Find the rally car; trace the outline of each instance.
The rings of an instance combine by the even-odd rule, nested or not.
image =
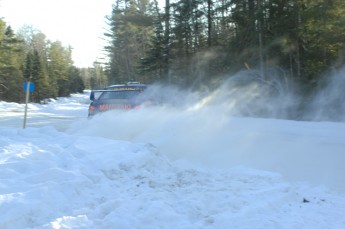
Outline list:
[[[101,112],[118,109],[122,110],[126,110],[137,109],[144,103],[149,103],[148,99],[145,99],[142,95],[144,91],[147,87],[147,85],[138,83],[126,83],[128,84],[114,85],[109,86],[102,90],[95,90],[91,91],[90,98],[91,101],[88,112],[88,116],[91,117]]]

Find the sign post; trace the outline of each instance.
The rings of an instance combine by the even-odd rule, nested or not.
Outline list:
[[[30,92],[32,92],[34,91],[34,84],[29,81],[25,83],[24,84],[24,90],[26,93],[25,108],[24,117],[23,128],[26,128],[27,110],[29,101],[29,99]]]

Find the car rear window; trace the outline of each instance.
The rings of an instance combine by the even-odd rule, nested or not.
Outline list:
[[[138,95],[139,95],[141,91],[139,90],[122,90],[120,91],[107,91],[103,92],[101,96],[100,97],[101,100],[114,99],[130,99],[134,98]]]

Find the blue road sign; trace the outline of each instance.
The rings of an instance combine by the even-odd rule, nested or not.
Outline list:
[[[34,83],[30,82],[29,88],[29,92],[33,92],[34,90]],[[27,82],[24,82],[24,92],[26,92],[27,88]]]

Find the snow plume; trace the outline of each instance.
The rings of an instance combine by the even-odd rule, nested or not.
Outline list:
[[[319,89],[316,95],[308,105],[308,112],[305,116],[309,119],[320,121],[322,120],[333,121],[338,121],[345,122],[345,92],[344,94],[345,86],[345,66],[343,68],[328,75],[324,77],[320,84]]]
[[[239,72],[224,79],[217,82],[219,86],[215,89],[211,91],[205,91],[199,94],[199,98],[197,102],[193,101],[189,103],[190,107],[196,109],[216,109],[220,112],[224,112],[230,116],[243,117],[252,117],[282,119],[295,120],[322,121],[345,122],[345,96],[344,92],[345,86],[345,67],[335,70],[330,73],[324,75],[318,83],[318,86],[313,91],[312,95],[303,88],[296,84],[294,79],[289,76],[285,70],[275,67],[266,70],[265,76],[262,76],[258,70],[248,70]]]
[[[199,87],[199,91],[185,90],[172,86],[154,85],[149,87],[144,94],[144,98],[153,99],[161,106],[167,106],[186,111],[199,110],[216,110],[220,113],[226,113],[226,115],[240,117],[253,117],[272,118],[289,119],[295,116],[292,107],[297,105],[297,98],[295,95],[295,88],[292,81],[288,78],[283,70],[277,68],[273,69],[268,70],[265,77],[261,76],[259,72],[254,70],[248,70],[239,72],[234,75],[229,76],[217,81],[203,87]]]
[[[308,180],[319,184],[326,182],[330,185],[339,186],[345,190],[345,181],[341,174],[345,174],[345,169],[339,158],[345,159],[343,154],[344,142],[341,137],[344,125],[338,124],[329,129],[327,135],[321,124],[309,122],[297,122],[284,120],[241,117],[246,114],[259,116],[265,114],[272,116],[282,116],[293,102],[293,97],[286,94],[288,84],[277,82],[270,85],[250,75],[237,75],[225,82],[219,89],[209,93],[202,92],[196,93],[191,93],[171,87],[164,88],[156,86],[148,95],[159,98],[159,105],[151,107],[144,107],[140,110],[122,111],[111,111],[96,116],[89,120],[81,121],[76,124],[68,131],[73,134],[95,136],[141,143],[151,143],[163,154],[173,159],[180,160],[186,160],[218,168],[226,168],[241,165],[259,169],[274,171],[294,180]],[[330,144],[336,145],[330,153],[328,148]],[[237,89],[243,86],[242,90]],[[304,129],[308,129],[307,133]]]
[[[268,71],[266,77],[262,77],[258,72],[250,70],[251,71],[243,71],[232,76],[221,82],[219,87],[207,96],[201,99],[199,103],[197,103],[195,107],[199,108],[206,105],[232,116],[274,118],[288,119],[292,117],[291,108],[295,103],[294,88],[291,81],[286,77],[283,71],[278,71],[277,69],[273,69]]]

